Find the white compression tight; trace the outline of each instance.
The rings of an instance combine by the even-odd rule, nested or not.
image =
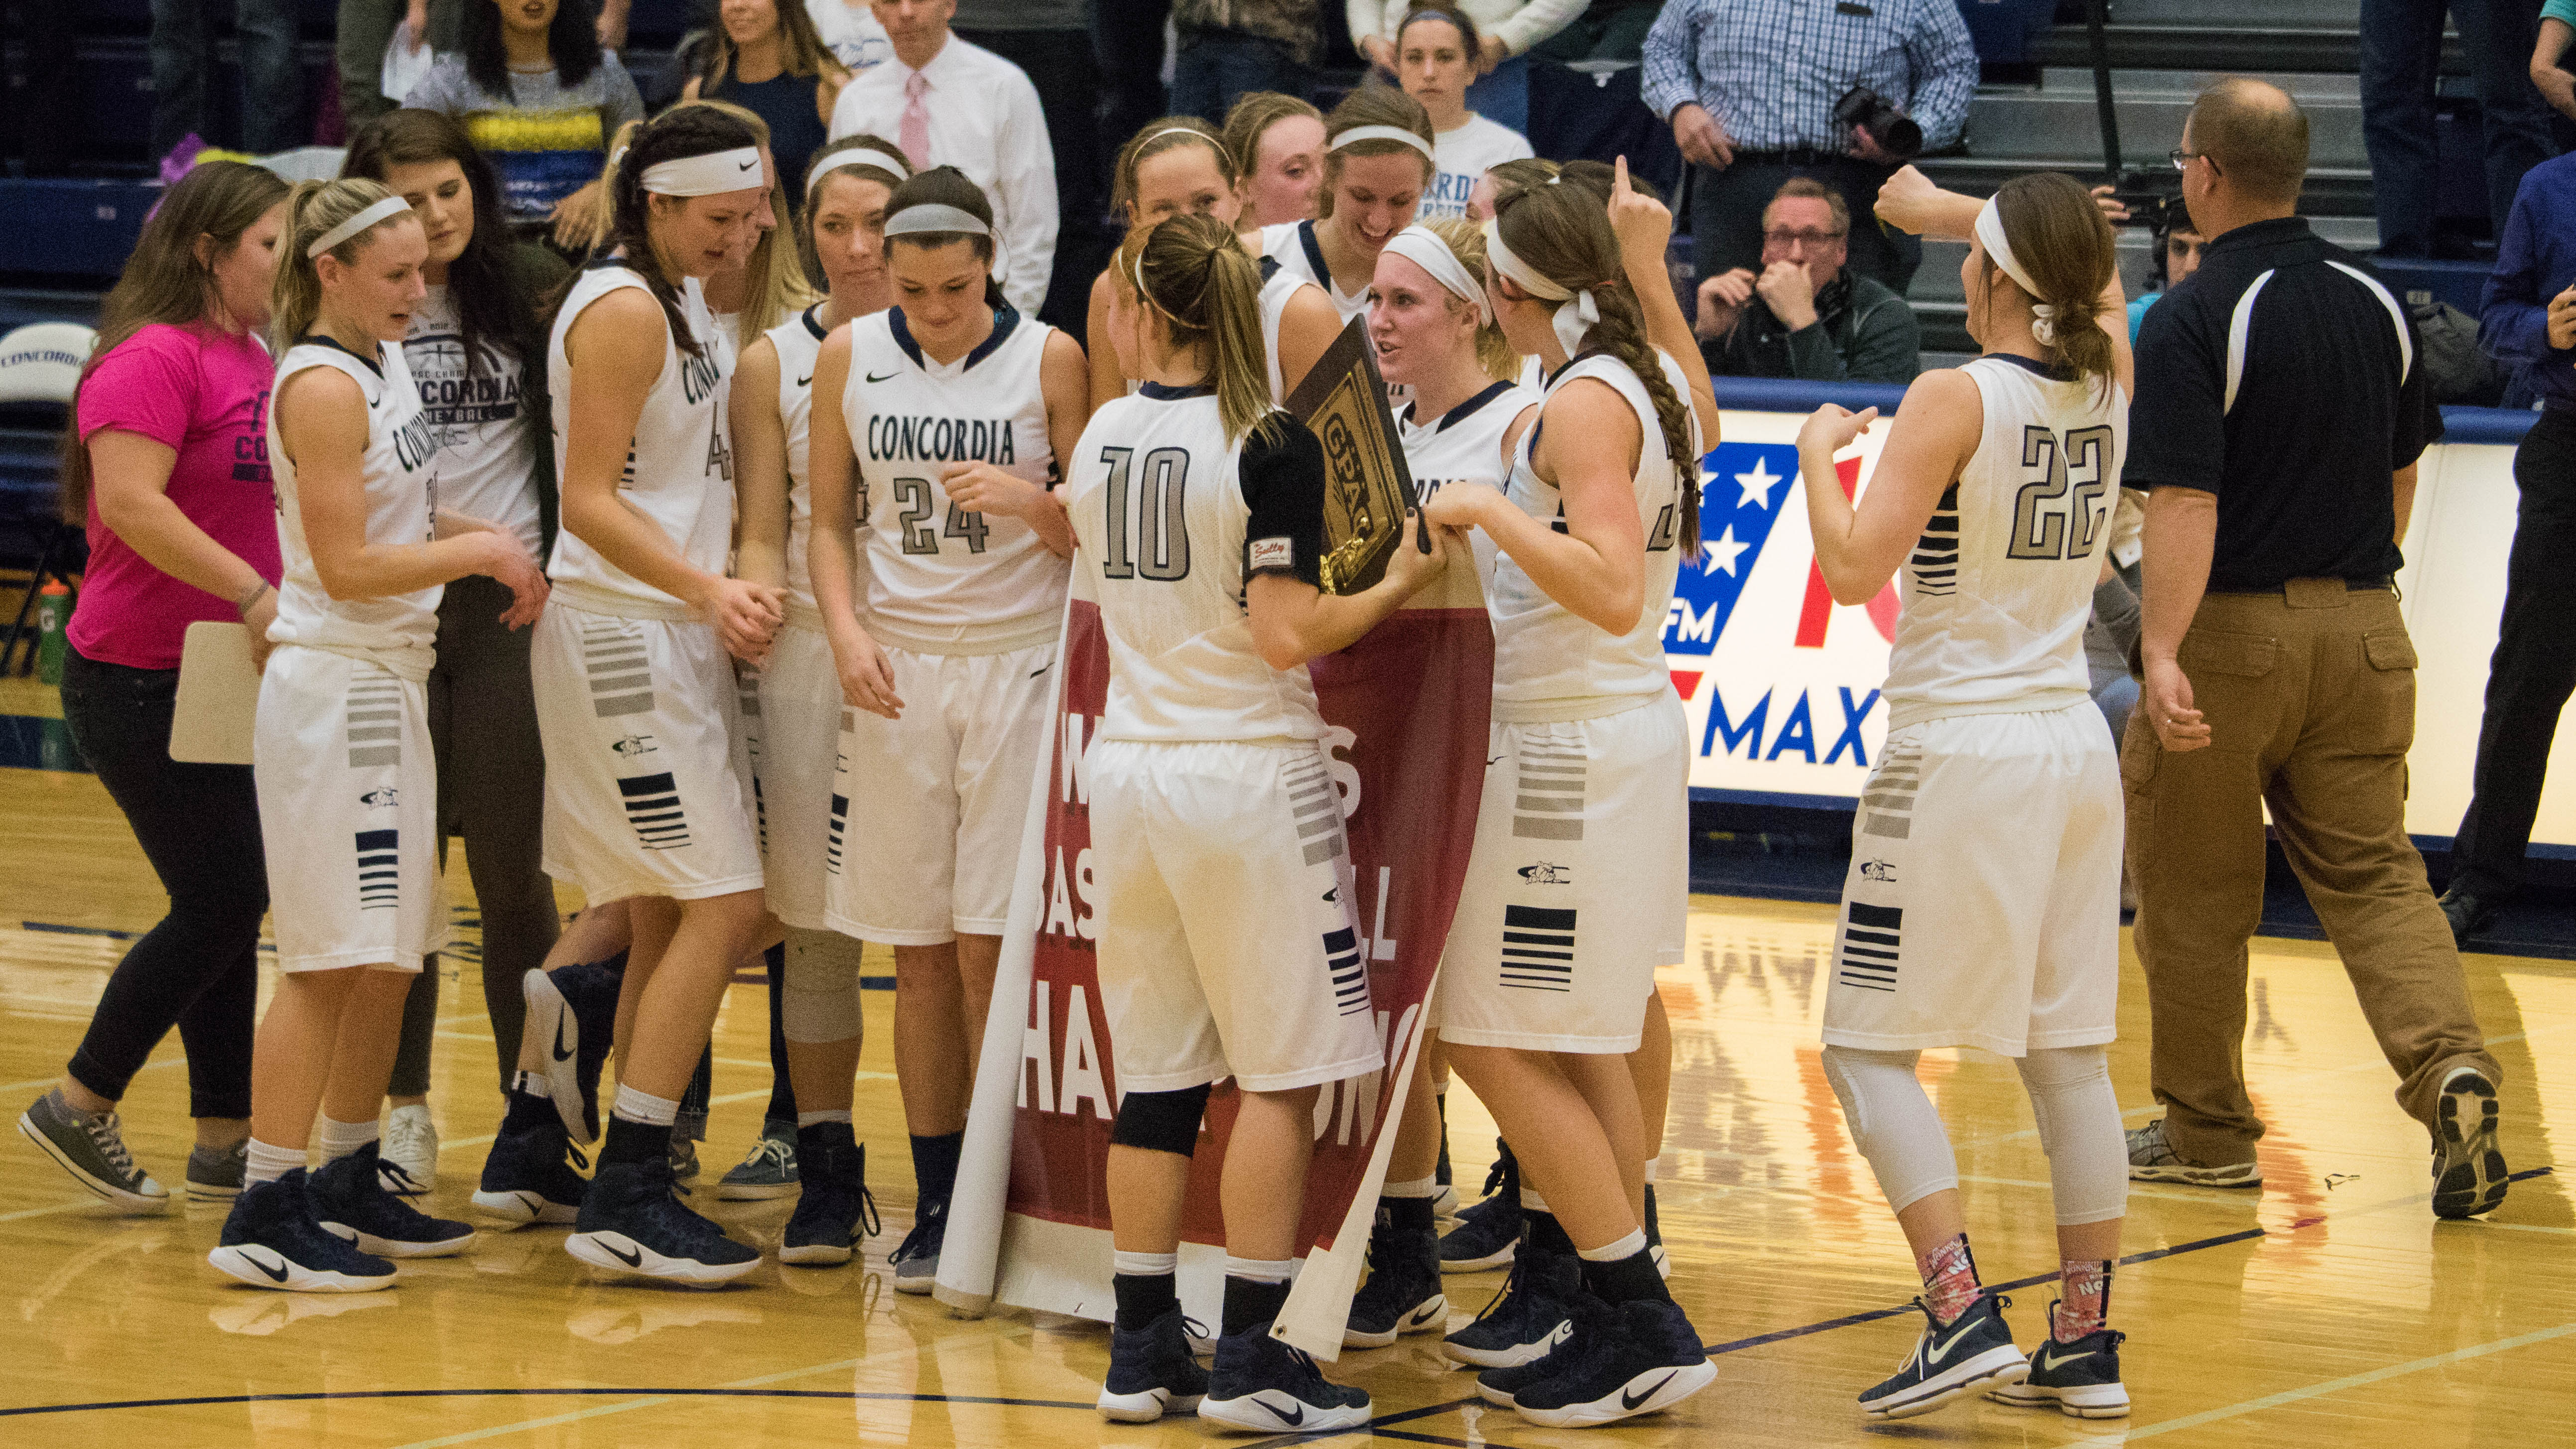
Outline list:
[[[2102,1046],[2032,1050],[2016,1063],[2032,1102],[2042,1146],[2049,1159],[2057,1224],[2069,1227],[2123,1216],[2128,1188],[2125,1138]],[[1955,1163],[1947,1134],[1915,1074],[1919,1051],[1871,1051],[1827,1044],[1821,1055],[1827,1076],[1844,1110],[1854,1141],[1870,1164],[1891,1207],[1900,1213],[1929,1194],[1958,1186]]]
[[[782,1031],[790,1042],[824,1045],[860,1037],[863,1017],[861,998],[861,941],[836,932],[789,927],[786,932],[786,957],[781,1008]]]

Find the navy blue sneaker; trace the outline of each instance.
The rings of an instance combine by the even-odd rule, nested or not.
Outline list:
[[[1524,1240],[1503,1288],[1471,1324],[1447,1335],[1442,1349],[1451,1360],[1483,1368],[1512,1367],[1540,1358],[1569,1330],[1573,1305],[1582,1291],[1580,1259],[1537,1249]]]
[[[2047,1339],[2030,1356],[2027,1378],[1992,1389],[1987,1396],[2000,1403],[2023,1407],[2056,1407],[2069,1416],[2091,1419],[2124,1417],[2130,1412],[2130,1400],[2121,1378],[2118,1351],[2125,1335],[2105,1328],[2068,1343]]]
[[[295,1292],[366,1292],[392,1287],[396,1279],[395,1264],[366,1252],[320,1227],[308,1197],[308,1174],[300,1167],[275,1180],[247,1186],[234,1201],[216,1247],[207,1255],[210,1265],[237,1280],[255,1287]]]
[[[1445,1273],[1482,1271],[1511,1263],[1523,1225],[1517,1178],[1508,1157],[1502,1157],[1489,1170],[1480,1201],[1457,1214],[1456,1225],[1440,1241],[1441,1270]]]
[[[307,1195],[316,1221],[327,1232],[355,1243],[363,1252],[387,1258],[428,1258],[454,1255],[472,1244],[477,1234],[469,1223],[429,1217],[386,1188],[379,1171],[379,1144],[372,1143],[328,1163],[310,1177]]]
[[[801,1196],[784,1230],[779,1255],[782,1263],[830,1267],[851,1261],[856,1242],[881,1230],[876,1208],[865,1184],[865,1148],[855,1141],[851,1123],[825,1122],[797,1129],[794,1150],[802,1181]]]
[[[1371,1417],[1371,1399],[1365,1391],[1326,1380],[1310,1356],[1270,1336],[1269,1321],[1218,1338],[1213,1370],[1198,1409],[1199,1418],[1231,1428],[1264,1433],[1297,1433],[1363,1427]]]
[[[1518,1392],[1574,1367],[1588,1342],[1587,1333],[1600,1329],[1613,1311],[1587,1289],[1578,1289],[1569,1305],[1571,1327],[1540,1356],[1517,1365],[1483,1370],[1476,1375],[1477,1393],[1484,1401],[1505,1408],[1515,1407]]]
[[[1684,1310],[1670,1299],[1635,1299],[1585,1317],[1568,1342],[1572,1360],[1560,1371],[1517,1389],[1512,1407],[1523,1419],[1546,1428],[1589,1427],[1661,1411],[1706,1388],[1717,1374]]]
[[[547,1098],[520,1091],[512,1095],[511,1105],[484,1165],[472,1203],[479,1214],[512,1226],[531,1224],[570,1224],[576,1220],[588,1183],[574,1168],[580,1157]]]
[[[1654,1183],[1649,1182],[1643,1187],[1644,1207],[1643,1230],[1647,1239],[1650,1256],[1661,1277],[1668,1280],[1673,1275],[1670,1258],[1662,1243]]]
[[[566,1248],[576,1259],[611,1272],[710,1287],[737,1278],[759,1265],[760,1253],[728,1238],[718,1226],[678,1201],[668,1158],[656,1157],[640,1162],[603,1164],[590,1184]]]
[[[1175,1305],[1144,1328],[1132,1332],[1113,1328],[1109,1369],[1097,1402],[1098,1412],[1111,1422],[1150,1423],[1168,1413],[1195,1413],[1208,1390],[1210,1374],[1193,1359],[1182,1311]]]
[[[933,1200],[916,1205],[916,1224],[888,1258],[895,1275],[894,1286],[898,1292],[916,1295],[930,1294],[934,1289],[943,1246],[948,1203],[943,1200]]]
[[[1914,1303],[1926,1316],[1927,1328],[1896,1375],[1860,1395],[1857,1402],[1872,1419],[1901,1418],[1927,1413],[1963,1396],[1985,1392],[2025,1378],[2031,1364],[2017,1348],[2001,1311],[2010,1301],[1988,1289],[1947,1325],[1937,1320],[1919,1297]]]
[[[1372,1348],[1391,1346],[1403,1335],[1445,1328],[1448,1304],[1442,1289],[1436,1234],[1426,1229],[1400,1229],[1390,1225],[1382,1209],[1367,1248],[1368,1278],[1354,1296],[1343,1340],[1345,1347]]]
[[[522,990],[527,1009],[524,1032],[543,1054],[542,1075],[568,1135],[577,1143],[588,1145],[599,1138],[598,1084],[613,1042],[617,1005],[626,957],[622,952],[602,963],[573,963],[550,972],[532,969],[523,976]]]

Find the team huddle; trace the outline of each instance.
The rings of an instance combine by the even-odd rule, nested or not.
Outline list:
[[[523,629],[543,764],[543,863],[626,948],[613,1019],[532,1014],[476,1208],[501,1223],[568,1223],[570,1254],[609,1273],[715,1285],[760,1263],[676,1190],[673,1131],[737,963],[785,935],[773,1006],[803,1182],[780,1261],[842,1264],[874,1219],[853,1124],[862,940],[895,950],[897,1059],[922,1199],[897,1286],[927,1291],[1053,697],[1068,591],[1097,602],[1111,669],[1089,765],[1100,991],[1121,1092],[1107,1168],[1116,1306],[1101,1414],[1286,1433],[1366,1425],[1371,1400],[1270,1334],[1290,1290],[1318,1089],[1386,1066],[1356,939],[1350,860],[1308,661],[1350,647],[1435,580],[1471,570],[1494,632],[1491,745],[1472,853],[1345,1342],[1366,1348],[1448,1328],[1442,1270],[1512,1263],[1506,1292],[1443,1344],[1488,1400],[1542,1426],[1591,1426],[1672,1408],[1717,1373],[1668,1286],[1652,1195],[1672,1066],[1655,971],[1683,960],[1689,732],[1661,645],[1679,567],[1699,555],[1699,464],[1720,426],[1706,367],[1664,269],[1672,217],[1624,168],[1515,159],[1486,173],[1464,219],[1415,220],[1437,170],[1423,106],[1370,87],[1324,117],[1322,216],[1265,227],[1242,209],[1243,151],[1194,117],[1158,120],[1124,145],[1114,175],[1129,234],[1091,291],[1090,349],[1010,305],[993,205],[966,175],[864,134],[822,148],[790,208],[762,136],[722,106],[686,104],[638,127],[611,163],[609,241],[553,298],[544,352],[559,519],[478,518],[452,496],[402,343],[448,236],[434,197],[357,178],[295,187],[278,242],[268,440],[284,561],[260,692],[254,763],[283,981],[258,1035],[247,1179],[210,1261],[242,1283],[307,1292],[387,1287],[397,1259],[465,1251],[476,1229],[418,1212],[379,1175],[372,1132],[411,975],[447,942],[429,695],[445,587],[468,580]],[[1979,203],[1905,171],[1880,201],[1890,225],[1971,242],[1962,277],[1981,358],[1913,385],[1855,506],[1833,464],[1876,419],[1824,407],[1798,439],[1815,555],[1836,600],[1865,602],[1902,574],[1886,743],[1863,800],[1826,1007],[1824,1070],[1924,1272],[1926,1333],[1899,1373],[1859,1397],[1869,1417],[1904,1417],[1973,1393],[2093,1417],[2127,1412],[2107,1306],[2128,1177],[2103,1048],[2114,1037],[2121,812],[2112,746],[2089,702],[2081,642],[2125,445],[2130,365],[2109,224],[2071,179],[2026,176]],[[2062,1281],[2041,1348],[2024,1353],[1970,1257],[1947,1136],[1914,1074],[1919,1051],[1968,1044],[2018,1060],[2053,1170]],[[1324,450],[1281,406],[1350,320],[1364,319],[1421,503],[1378,582],[1351,592],[1328,576]],[[1453,1073],[1491,1110],[1506,1143],[1500,1241],[1467,1262],[1440,1242],[1441,1090]],[[1211,1087],[1231,1077],[1240,1101],[1222,1171],[1225,1296],[1212,1343],[1184,1320],[1175,1286],[1183,1206]],[[826,295],[754,337],[710,308],[705,283],[772,245],[798,248]],[[317,1113],[327,1166],[305,1171]],[[593,1176],[566,1159],[596,1137]]]

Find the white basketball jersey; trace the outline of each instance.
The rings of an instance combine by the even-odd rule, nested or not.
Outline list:
[[[1051,486],[1060,475],[1051,448],[1042,378],[1043,354],[1053,329],[1006,307],[997,312],[991,337],[951,365],[936,364],[919,349],[898,309],[854,321],[849,380],[842,406],[860,471],[861,542],[868,563],[870,630],[919,653],[985,653],[1053,633],[1059,622],[1070,569],[1024,520],[963,510],[950,504],[939,474],[947,464],[984,460],[1036,485]]]
[[[1368,305],[1367,286],[1355,294],[1344,294],[1335,286],[1315,230],[1318,222],[1311,220],[1265,226],[1261,231],[1263,256],[1276,260],[1284,272],[1324,290],[1344,324],[1365,312]]]
[[[1502,441],[1512,422],[1526,409],[1543,400],[1539,391],[1499,380],[1435,419],[1416,420],[1414,406],[1408,405],[1396,414],[1398,440],[1417,490],[1425,497],[1448,483],[1472,483],[1502,489],[1511,467],[1502,450]],[[1491,559],[1484,559],[1482,572],[1490,574]],[[1487,538],[1480,529],[1472,536],[1482,543]]]
[[[2090,680],[2082,644],[2125,454],[2128,399],[2116,386],[2055,379],[2033,361],[1995,354],[1965,364],[1984,401],[1981,443],[1936,509],[1903,571],[1903,595],[1885,689],[1892,729],[1953,715],[2051,711],[2084,702]]]
[[[1263,284],[1259,297],[1260,315],[1269,389],[1273,402],[1285,406],[1286,394],[1280,352],[1280,337],[1285,308],[1300,288],[1308,284],[1305,280],[1281,267],[1274,258],[1262,257]]]
[[[779,366],[778,405],[784,433],[789,486],[790,525],[785,563],[787,582],[792,598],[809,607],[814,604],[808,549],[810,535],[809,430],[812,383],[819,349],[828,334],[817,318],[823,304],[819,303],[765,334],[775,349]]]
[[[281,441],[273,406],[267,422],[267,448],[272,470],[284,572],[270,639],[366,657],[412,679],[425,679],[433,662],[442,584],[400,595],[346,601],[332,599],[319,579],[304,528],[295,465]],[[278,365],[272,398],[299,372],[317,368],[334,369],[352,378],[365,396],[368,419],[363,475],[368,542],[394,544],[424,543],[432,537],[435,437],[400,345],[379,345],[372,361],[324,339],[310,338],[291,347]]]
[[[620,497],[659,526],[673,548],[691,567],[711,573],[725,573],[733,526],[733,464],[724,409],[735,351],[721,338],[696,279],[686,279],[679,292],[679,314],[704,355],[691,357],[666,332],[663,362],[638,419],[619,486]],[[566,477],[573,388],[564,341],[583,309],[609,293],[630,287],[649,291],[643,278],[620,262],[594,263],[577,277],[554,323],[549,345],[553,435],[558,477]],[[679,601],[616,568],[568,529],[560,531],[549,573],[554,581],[664,609],[680,607]]]
[[[1088,572],[1108,640],[1112,673],[1100,733],[1104,738],[1166,741],[1322,738],[1323,729],[1308,669],[1273,670],[1254,645],[1244,601],[1246,534],[1250,514],[1237,470],[1243,444],[1227,441],[1213,392],[1147,383],[1134,395],[1113,400],[1093,416],[1081,439],[1070,483],[1078,565]]]
[[[1645,540],[1644,606],[1636,623],[1616,637],[1572,613],[1539,589],[1516,562],[1499,550],[1482,582],[1495,637],[1494,718],[1509,723],[1596,717],[1672,689],[1662,647],[1662,632],[1678,573],[1683,532],[1684,481],[1666,452],[1661,425],[1645,387],[1625,364],[1606,354],[1590,353],[1572,360],[1547,383],[1547,397],[1580,378],[1596,378],[1615,389],[1640,421],[1641,439],[1633,490]],[[1531,459],[1546,422],[1543,416],[1522,433],[1503,492],[1527,514],[1565,531],[1560,490],[1537,477]],[[1669,359],[1659,359],[1677,391],[1682,388],[1679,370]],[[1692,423],[1694,458],[1699,451],[1696,419]]]

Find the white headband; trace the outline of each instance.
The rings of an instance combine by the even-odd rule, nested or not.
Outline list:
[[[1198,140],[1223,152],[1224,148],[1220,139],[1198,129],[1182,126],[1165,127],[1144,137],[1138,144],[1139,151],[1154,140],[1169,135],[1184,135]]]
[[[307,260],[317,260],[326,252],[384,220],[411,211],[409,203],[399,196],[387,196],[373,203],[353,216],[326,231],[309,244],[306,250]]]
[[[888,238],[904,235],[931,233],[961,233],[990,237],[993,233],[988,225],[963,209],[943,204],[924,204],[905,208],[888,219],[882,234]]]
[[[1384,125],[1362,125],[1341,132],[1330,137],[1326,148],[1327,152],[1339,150],[1356,142],[1370,140],[1394,141],[1415,149],[1426,158],[1434,158],[1433,148],[1418,135],[1406,129]]]
[[[1980,209],[1974,229],[1990,260],[2033,299],[2032,338],[2044,347],[2054,343],[2056,308],[2039,300],[2043,293],[2011,251],[1995,199],[1989,198]]]
[[[693,197],[769,188],[763,177],[759,149],[745,147],[660,162],[646,169],[641,176],[642,189],[651,193],[675,197]]]
[[[912,174],[909,165],[898,159],[891,153],[872,146],[853,146],[830,152],[816,158],[809,168],[805,181],[805,192],[810,196],[817,180],[830,171],[852,167],[869,167],[882,170],[898,178],[907,178]]]
[[[1552,315],[1552,328],[1569,358],[1579,353],[1582,338],[1600,318],[1597,302],[1588,288],[1577,293],[1549,279],[1519,259],[1502,239],[1497,219],[1488,219],[1483,226],[1489,260],[1495,270],[1540,300],[1562,302]]]
[[[1419,266],[1447,291],[1476,305],[1482,322],[1489,325],[1493,322],[1490,301],[1481,282],[1468,271],[1444,238],[1429,228],[1417,224],[1406,227],[1387,243],[1383,253],[1405,257]]]

